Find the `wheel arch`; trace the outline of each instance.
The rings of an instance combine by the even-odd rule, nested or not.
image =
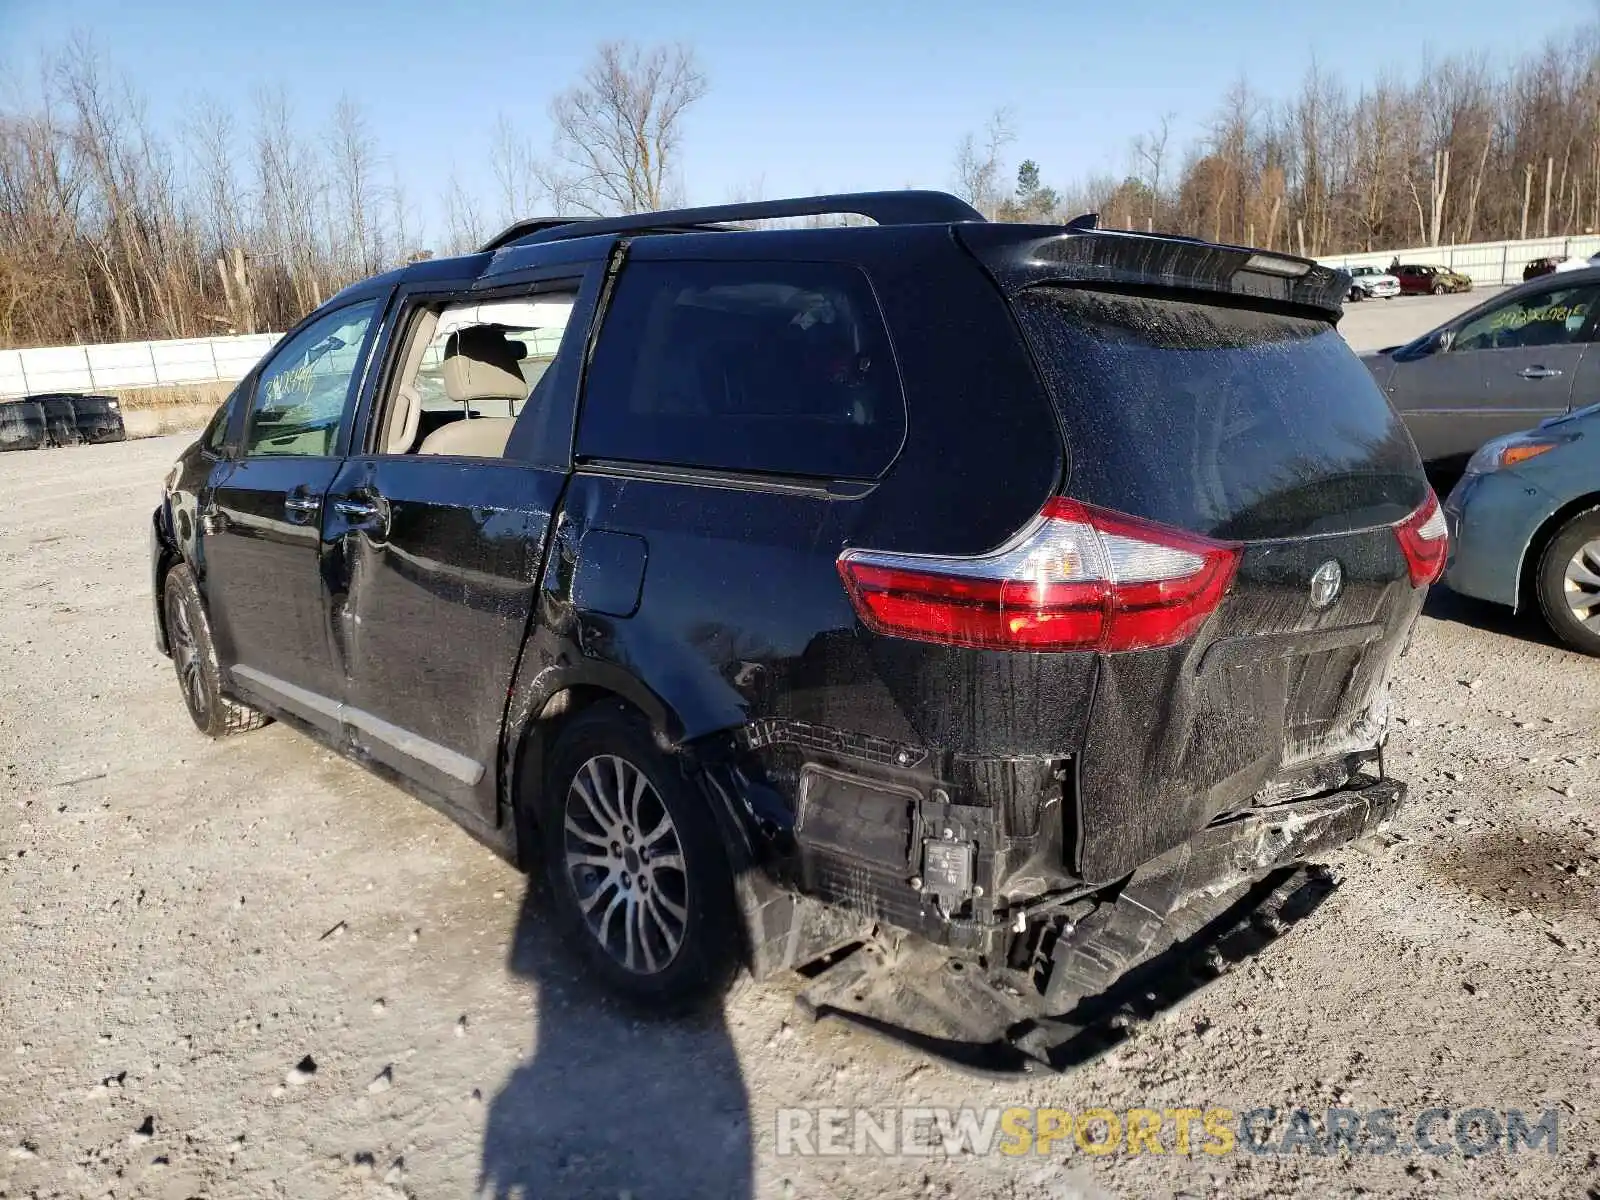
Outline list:
[[[1520,613],[1538,605],[1535,593],[1538,569],[1546,548],[1568,522],[1587,511],[1600,509],[1600,491],[1594,491],[1572,500],[1553,510],[1537,527],[1524,548],[1518,570],[1517,604],[1515,610]]]
[[[514,822],[518,865],[526,869],[537,861],[532,814],[549,755],[561,733],[573,717],[598,703],[617,702],[640,714],[664,750],[681,745],[683,722],[658,695],[626,670],[601,662],[546,667],[515,687],[510,698],[502,753],[501,790],[502,819]]]
[[[151,513],[151,567],[157,647],[162,654],[170,657],[171,651],[165,612],[165,595],[168,575],[175,566],[185,560],[173,538],[167,506],[164,502]]]

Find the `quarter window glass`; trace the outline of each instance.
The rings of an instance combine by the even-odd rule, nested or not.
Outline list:
[[[812,263],[640,263],[625,267],[590,367],[578,439],[579,456],[734,471],[836,478],[875,478],[892,462],[906,433],[904,401],[886,330],[866,276],[851,266]]]
[[[276,352],[257,378],[244,450],[249,456],[324,456],[332,453],[354,379],[361,365],[367,330],[374,316],[376,301],[369,300],[331,312],[302,330]]]
[[[1499,306],[1460,327],[1452,344],[1452,350],[1475,350],[1565,345],[1578,340],[1600,290],[1594,284],[1540,292]]]

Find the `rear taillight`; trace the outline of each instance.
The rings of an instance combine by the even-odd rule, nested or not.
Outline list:
[[[839,571],[862,623],[878,633],[924,641],[1007,650],[1128,650],[1176,644],[1190,636],[1216,608],[1234,576],[1239,554],[1238,547],[1057,497],[1011,542],[988,556],[952,558],[848,550],[838,558]]]
[[[1433,583],[1441,575],[1446,563],[1448,548],[1447,524],[1436,495],[1430,487],[1426,500],[1414,513],[1394,527],[1400,547],[1406,559],[1411,583],[1415,588]]]

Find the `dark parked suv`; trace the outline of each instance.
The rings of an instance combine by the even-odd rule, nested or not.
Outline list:
[[[1070,226],[991,225],[951,196],[905,191],[513,227],[478,255],[420,263],[348,288],[286,335],[173,468],[152,525],[157,622],[196,725],[212,736],[282,718],[448,811],[477,836],[527,865],[542,855],[557,912],[596,971],[631,996],[669,1006],[714,993],[741,961],[757,975],[808,966],[807,1002],[943,1047],[976,1043],[1059,1066],[1065,1015],[1142,959],[1246,909],[1292,917],[1306,856],[1369,831],[1396,810],[1405,788],[1384,775],[1386,679],[1445,554],[1443,521],[1404,426],[1335,328],[1348,277],[1300,259],[1180,239]],[[728,222],[857,212],[876,225],[750,230]]]

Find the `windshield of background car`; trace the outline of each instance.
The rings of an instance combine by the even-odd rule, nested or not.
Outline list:
[[[1068,493],[1087,502],[1207,535],[1242,540],[1342,532],[1397,522],[1423,503],[1427,486],[1410,436],[1370,374],[1329,322],[1321,320],[1191,301],[1051,286],[1027,290],[1017,306],[1065,426],[1072,459]]]

